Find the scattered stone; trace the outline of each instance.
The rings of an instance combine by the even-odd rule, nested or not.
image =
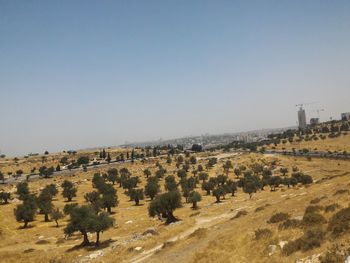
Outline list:
[[[20,199],[14,198],[10,201],[13,203],[19,203],[22,201],[18,200]]]
[[[134,222],[131,220],[127,221],[126,220],[125,224],[132,224]]]
[[[44,239],[44,236],[39,236],[38,238],[39,240]]]
[[[350,256],[348,256],[345,261],[344,263],[350,263]]]
[[[320,259],[318,258],[322,255],[320,254],[315,254],[310,256],[309,256],[305,258],[299,259],[296,260],[296,263],[320,263]]]
[[[182,221],[177,221],[169,224],[170,227],[174,227],[174,226],[182,224]]]
[[[133,241],[134,240],[138,240],[142,239],[142,237],[140,233],[133,233],[132,236]]]
[[[279,245],[282,250],[283,248],[288,242],[289,241],[280,241],[278,245]]]
[[[98,257],[103,256],[104,252],[103,254],[103,251],[98,251],[96,252],[91,254],[87,256],[86,257],[90,259],[96,259]]]
[[[271,256],[276,252],[277,246],[275,245],[269,245],[268,248],[269,256]]]
[[[142,247],[135,247],[134,250],[138,251],[142,250]]]
[[[302,214],[301,216],[296,216],[291,219],[299,220],[302,220],[303,218]]]

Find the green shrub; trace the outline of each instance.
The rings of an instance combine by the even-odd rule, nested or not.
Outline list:
[[[278,213],[277,213],[271,216],[271,217],[268,222],[269,223],[276,223],[287,220],[288,218],[289,220],[290,215],[286,213],[280,212]]]
[[[350,227],[350,207],[342,209],[333,215],[330,220],[328,225],[328,229],[332,234],[335,237],[343,234],[349,231]]]
[[[255,230],[255,239],[257,240],[269,238],[271,237],[273,233],[272,232],[270,229],[265,228],[263,229],[259,229]]]

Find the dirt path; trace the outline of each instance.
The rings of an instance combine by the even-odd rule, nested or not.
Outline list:
[[[223,220],[231,218],[236,215],[238,211],[249,207],[247,206],[243,207],[241,207],[234,210],[234,211],[221,214],[222,215],[207,217],[201,217],[196,219],[196,222],[194,226],[188,229],[169,239],[165,242],[175,242],[179,240],[181,240],[188,237],[197,230],[201,228],[208,228],[213,226],[219,223]],[[135,263],[139,263],[145,260],[153,255],[158,251],[161,250],[164,244],[161,244],[156,246],[151,249],[144,251],[139,255],[135,257],[128,261],[129,262]]]

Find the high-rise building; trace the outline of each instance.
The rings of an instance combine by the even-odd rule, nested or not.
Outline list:
[[[298,120],[299,128],[302,129],[306,128],[306,115],[305,111],[301,106],[298,111]]]

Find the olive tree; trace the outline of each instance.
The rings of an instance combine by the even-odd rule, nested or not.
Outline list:
[[[51,218],[55,221],[56,225],[56,227],[59,227],[58,220],[62,219],[64,216],[64,214],[58,209],[60,208],[55,208],[57,209],[52,209],[51,214],[50,213]]]
[[[149,177],[147,181],[147,183],[145,187],[145,195],[148,196],[153,200],[156,195],[160,192],[160,187],[158,182],[158,178],[156,177]]]
[[[22,204],[17,205],[17,206],[14,210],[15,217],[18,222],[22,222],[24,223],[23,228],[27,227],[29,222],[34,221],[37,210],[37,205],[36,198],[34,195],[30,194],[28,195],[27,195]]]
[[[72,198],[75,197],[76,197],[77,188],[75,187],[73,183],[67,180],[66,180],[62,183],[61,188],[62,186],[63,190],[62,194],[65,199],[66,197],[68,202],[72,201]]]
[[[132,200],[135,201],[135,205],[138,206],[140,201],[144,199],[144,193],[143,189],[131,189],[129,192],[129,194]]]
[[[112,182],[113,186],[114,185],[118,178],[118,174],[119,174],[117,169],[115,168],[111,168],[113,169],[109,169],[107,172],[107,180],[111,182]]]
[[[113,226],[114,222],[114,219],[110,217],[107,213],[103,212],[96,215],[94,210],[91,206],[87,205],[82,206],[77,206],[73,208],[70,214],[70,220],[67,226],[64,230],[65,234],[69,235],[75,233],[73,232],[79,231],[83,236],[83,241],[81,245],[84,246],[90,245],[90,242],[88,238],[88,232],[96,232],[96,239],[95,246],[99,246],[100,234],[101,232],[106,230]]]
[[[171,191],[159,195],[155,197],[155,198],[150,204],[148,209],[149,213],[150,216],[153,217],[157,215],[160,218],[165,217],[166,219],[166,223],[168,224],[177,221],[173,213],[177,208],[181,207],[181,196],[179,192],[177,191]]]
[[[41,192],[37,199],[37,203],[40,210],[40,213],[44,214],[44,216],[45,222],[49,222],[49,215],[52,211],[53,207],[52,200],[52,196],[48,188],[44,188]]]
[[[193,209],[197,209],[198,208],[197,203],[201,201],[202,197],[201,196],[198,192],[194,191],[192,191],[189,195],[188,200],[191,204],[192,202],[192,207]]]
[[[0,191],[0,201],[4,204],[8,204],[8,201],[11,197],[11,193],[2,191],[1,193]]]
[[[28,183],[26,182],[21,182],[16,185],[16,193],[18,196],[20,200],[22,200],[26,199],[26,198],[29,194],[29,190]]]

